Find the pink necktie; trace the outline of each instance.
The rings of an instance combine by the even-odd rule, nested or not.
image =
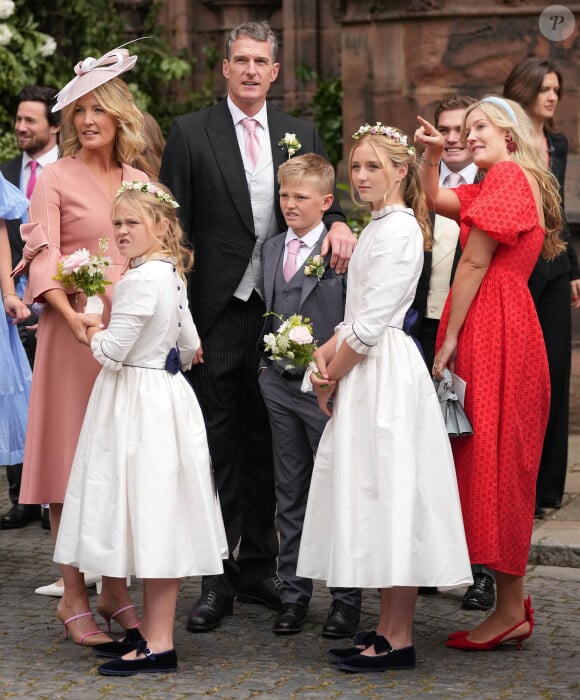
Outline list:
[[[34,160],[30,160],[30,169],[31,171],[27,186],[26,192],[26,196],[30,201],[36,182],[36,173],[38,162]]]
[[[297,269],[297,256],[300,249],[304,244],[299,238],[293,238],[288,242],[287,247],[288,248],[286,260],[283,269],[285,280],[288,281],[293,277]]]
[[[254,170],[258,161],[260,153],[260,144],[256,130],[258,122],[254,119],[249,118],[245,118],[240,122],[246,131],[245,148],[245,153],[251,166],[252,170]]]
[[[463,182],[463,178],[459,173],[451,172],[446,176],[444,186],[448,188],[456,187],[460,186]]]

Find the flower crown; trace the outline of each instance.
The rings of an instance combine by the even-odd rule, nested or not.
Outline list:
[[[127,191],[140,191],[155,196],[157,200],[162,203],[170,205],[173,208],[178,208],[180,205],[168,194],[151,183],[138,180],[134,180],[130,182],[123,180],[121,188],[118,190],[117,194]]]
[[[384,126],[381,122],[376,122],[376,124],[372,126],[368,123],[361,125],[357,131],[351,136],[355,141],[367,134],[377,135],[382,135],[402,146],[407,147],[407,151],[409,155],[414,154],[416,149],[413,146],[409,147],[407,136],[396,128],[388,126]]]

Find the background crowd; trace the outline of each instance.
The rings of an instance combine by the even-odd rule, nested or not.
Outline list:
[[[562,89],[561,73],[550,62],[532,57],[515,66],[505,83],[504,98],[447,97],[438,105],[433,122],[421,118],[414,140],[422,158],[404,133],[378,125],[357,131],[348,162],[354,200],[369,207],[373,218],[357,243],[337,199],[333,174],[306,154],[328,159],[314,125],[271,108],[266,97],[279,72],[276,37],[266,23],[244,23],[228,35],[222,67],[228,95],[222,103],[175,119],[166,143],[155,121],[140,112],[120,76],[137,60],[124,49],[78,63],[73,80],[59,92],[31,86],[21,93],[15,127],[22,156],[2,166],[3,175],[31,201],[28,212],[9,213],[3,184],[0,281],[8,322],[3,337],[3,404],[29,424],[18,436],[2,425],[3,450],[13,508],[1,518],[1,528],[22,528],[48,511],[62,573],[58,617],[73,640],[117,661],[102,668],[113,675],[176,670],[171,635],[159,631],[146,606],[142,625],[129,596],[126,578],[169,579],[202,573],[201,593],[186,621],[190,632],[212,631],[233,611],[233,599],[278,610],[273,630],[277,635],[301,632],[314,578],[327,580],[333,599],[321,634],[332,638],[353,637],[358,630],[362,588],[381,588],[381,608],[377,630],[357,635],[353,646],[330,651],[343,670],[354,672],[415,666],[412,625],[417,589],[468,585],[464,607],[495,611],[477,628],[450,634],[449,647],[474,650],[526,639],[533,630],[533,608],[523,589],[533,516],[561,503],[566,471],[571,338],[569,305],[580,306],[580,274],[562,208],[568,140],[554,130],[554,115]],[[120,506],[113,491],[105,498],[109,513],[120,513],[132,526],[118,534],[118,546],[129,550],[123,566],[83,557],[63,544],[77,526],[58,532],[71,469],[77,469],[85,411],[106,362],[93,347],[96,328],[122,318],[120,280],[129,257],[160,256],[167,243],[127,257],[110,244],[111,266],[101,319],[84,314],[85,296],[71,293],[53,279],[59,257],[83,246],[94,252],[104,232],[119,241],[110,212],[122,182],[139,181],[148,197],[164,202],[146,183],[159,177],[178,204],[179,223],[170,230],[194,249],[195,265],[188,278],[189,302],[180,296],[179,309],[189,304],[201,343],[183,364],[199,402],[221,515],[204,523],[219,532],[222,517],[228,546],[221,574],[210,564],[182,570],[180,557],[164,573],[148,573],[133,553],[147,534],[139,519],[155,520],[147,499]],[[307,313],[327,331],[316,334],[321,346],[315,356],[321,377],[311,376],[316,394],[299,390],[305,375],[267,361],[260,346],[266,310],[282,314]],[[453,441],[453,458],[430,377],[447,366],[468,381],[465,406],[475,435]],[[90,610],[86,587],[91,570],[103,577],[97,609],[109,625],[115,619],[125,632],[119,641],[100,631]],[[325,270],[307,304],[303,266],[314,253],[322,255]],[[25,305],[39,304],[38,329],[22,327],[29,360],[15,343],[12,321],[33,318]],[[411,305],[420,313],[417,333],[425,358],[404,331],[404,316]],[[30,401],[8,404],[17,392],[5,378],[19,372],[21,394],[27,395],[33,361]],[[164,211],[152,217],[148,233],[163,242],[159,222],[171,218]],[[189,526],[181,508],[174,508],[173,532]],[[149,601],[162,599],[168,588],[148,587]],[[174,460],[177,474],[190,460],[184,449]],[[283,143],[290,134],[300,144],[295,157]],[[9,276],[5,240],[10,242],[11,263],[21,274]],[[174,586],[164,616],[173,626]],[[179,494],[167,490],[166,505],[179,503]],[[170,530],[159,541],[170,547]],[[201,489],[206,505],[215,497]],[[113,467],[129,459],[115,455]]]

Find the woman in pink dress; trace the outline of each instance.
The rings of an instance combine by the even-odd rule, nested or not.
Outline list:
[[[123,180],[148,179],[144,173],[129,166],[143,150],[142,118],[125,83],[116,76],[133,67],[136,60],[124,49],[117,49],[97,59],[87,58],[75,67],[76,76],[58,95],[54,111],[63,109],[61,159],[45,168],[36,186],[30,205],[28,224],[23,225],[25,263],[29,264],[29,282],[25,296],[25,302],[41,301],[45,303],[39,322],[34,374],[32,384],[20,501],[24,503],[49,503],[52,536],[57,536],[67,482],[89,396],[100,366],[94,359],[88,345],[87,328],[96,323],[84,311],[86,299],[82,293],[68,293],[55,278],[59,257],[83,247],[97,254],[102,236],[114,237],[110,215],[113,199]],[[97,626],[90,611],[83,575],[72,566],[62,566],[64,591],[56,615],[64,624],[65,637],[69,634],[76,643],[90,646],[113,642]],[[126,629],[136,628],[139,623],[129,597],[125,579],[104,578],[97,609],[108,623],[114,618]],[[114,263],[107,269],[107,276],[112,283],[104,296],[103,322],[108,323],[114,284],[119,278],[125,263],[112,244],[107,253]]]
[[[471,560],[496,570],[497,604],[494,612],[475,628],[451,634],[446,646],[468,650],[488,650],[513,640],[518,645],[532,633],[533,619],[530,598],[525,599],[524,582],[534,515],[536,477],[539,466],[550,401],[549,373],[542,333],[527,282],[540,253],[549,260],[565,248],[559,237],[561,215],[557,181],[545,166],[531,136],[531,121],[517,103],[490,95],[466,110],[462,132],[478,168],[487,171],[482,183],[451,189],[439,189],[438,170],[444,138],[423,118],[415,140],[425,147],[420,179],[437,213],[458,220],[463,253],[442,317],[438,335],[438,349],[433,368],[434,375],[440,377],[444,368],[454,371],[467,382],[465,410],[473,425],[474,436],[452,441],[467,541]]]

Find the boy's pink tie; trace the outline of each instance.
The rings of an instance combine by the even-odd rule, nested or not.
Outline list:
[[[30,201],[36,182],[36,173],[38,162],[34,160],[30,160],[30,169],[31,171],[26,190],[26,196]]]
[[[245,148],[245,153],[251,166],[252,170],[254,170],[258,161],[261,149],[260,144],[256,130],[258,122],[254,119],[249,118],[245,118],[240,122],[246,131]]]
[[[288,248],[286,260],[284,264],[283,271],[285,279],[287,282],[293,277],[297,269],[297,256],[300,249],[304,244],[299,238],[292,238],[287,245]]]

